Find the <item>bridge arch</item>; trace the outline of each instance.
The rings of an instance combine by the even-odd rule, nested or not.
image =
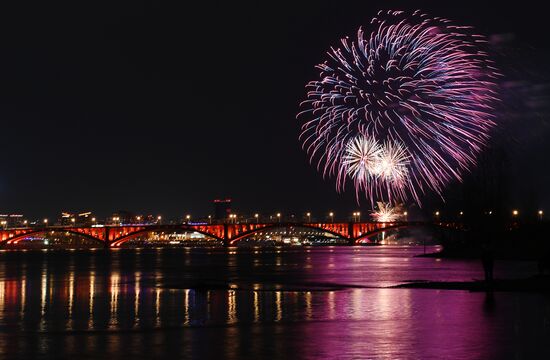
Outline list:
[[[79,236],[95,242],[99,245],[104,246],[104,242],[103,240],[92,235],[68,229],[55,229],[51,228],[49,229],[40,229],[31,231],[16,235],[10,238],[0,241],[0,247],[3,247],[11,245],[15,245],[27,238],[33,236],[41,234],[54,233],[68,233],[72,235]]]
[[[119,237],[112,240],[109,244],[110,247],[120,247],[124,243],[142,234],[150,232],[156,232],[161,231],[166,233],[169,230],[197,232],[206,236],[223,242],[223,238],[213,234],[213,233],[203,230],[199,227],[196,227],[192,225],[176,225],[172,227],[168,228],[162,225],[157,226],[152,226],[141,228],[135,231],[131,232]]]
[[[332,230],[326,229],[321,226],[314,224],[309,224],[307,223],[303,224],[299,223],[299,224],[290,223],[284,224],[286,223],[274,223],[260,228],[256,228],[242,233],[235,237],[229,240],[228,244],[232,245],[241,240],[256,233],[276,228],[287,228],[292,227],[307,228],[321,231],[329,233],[339,238],[344,239],[349,239],[345,235]]]

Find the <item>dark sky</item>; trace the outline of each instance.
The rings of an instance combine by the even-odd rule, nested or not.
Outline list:
[[[545,65],[549,48],[547,12],[536,2],[524,1],[514,4],[479,1],[315,1],[248,5],[231,2],[182,2],[178,8],[138,1],[101,3],[76,1],[61,3],[42,2],[19,4],[17,8],[0,7],[0,212],[23,212],[30,217],[53,216],[62,211],[92,210],[101,217],[119,209],[177,217],[187,213],[201,215],[211,213],[211,201],[218,197],[231,197],[240,211],[347,212],[357,209],[353,191],[343,195],[335,192],[333,179],[325,180],[309,165],[297,139],[300,125],[295,116],[307,81],[318,75],[313,66],[323,60],[325,51],[342,36],[354,34],[360,25],[366,25],[379,9],[421,9],[434,16],[448,17],[458,23],[474,25],[483,34],[509,34],[513,40],[511,52],[516,55],[504,65],[527,71],[539,94],[532,95],[545,105]],[[510,155],[511,199],[520,207],[525,189],[549,183],[550,171],[546,167],[550,147],[544,113],[537,112],[527,125],[520,115],[513,126],[531,129],[517,138],[515,155]],[[539,206],[550,205],[549,189],[538,189]],[[530,181],[521,180],[525,173]]]

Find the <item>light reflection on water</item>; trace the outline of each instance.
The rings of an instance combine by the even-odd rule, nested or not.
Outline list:
[[[383,287],[411,280],[464,281],[482,277],[481,265],[476,261],[451,260],[413,257],[420,250],[415,248],[334,248],[243,250],[230,249],[142,250],[54,252],[4,252],[0,254],[0,353],[9,358],[36,358],[52,352],[62,357],[117,357],[138,358],[162,356],[212,358],[439,358],[531,358],[549,350],[543,342],[549,340],[550,300],[546,295],[497,293],[492,296],[462,291],[391,289]],[[496,262],[496,277],[523,277],[535,273],[535,264],[524,262]]]

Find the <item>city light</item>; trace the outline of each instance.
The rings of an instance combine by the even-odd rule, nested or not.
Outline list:
[[[44,224],[47,224],[48,223],[48,219],[46,218],[43,220]]]
[[[329,214],[330,219],[331,217],[331,222],[334,222],[334,214],[335,213],[331,212]]]
[[[439,210],[438,212],[437,210],[435,213],[435,216],[439,216],[440,214]]]
[[[513,216],[518,216],[519,212],[518,210],[513,210],[512,212]]]

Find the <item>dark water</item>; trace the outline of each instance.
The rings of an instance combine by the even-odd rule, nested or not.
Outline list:
[[[325,359],[380,358],[517,359],[550,358],[550,297],[541,294],[499,293],[489,296],[484,293],[412,289],[389,289],[385,287],[411,280],[468,280],[482,278],[482,269],[477,261],[454,260],[412,257],[424,249],[412,247],[337,247],[333,248],[263,249],[168,249],[101,251],[0,252],[0,353],[3,358],[174,358]],[[535,264],[528,262],[497,262],[495,275],[502,278],[529,276],[537,271]]]

